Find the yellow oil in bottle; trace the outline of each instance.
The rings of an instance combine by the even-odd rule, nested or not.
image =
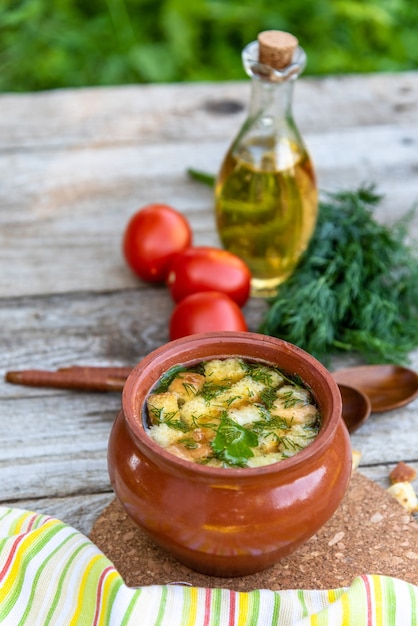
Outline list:
[[[311,237],[316,224],[317,210],[317,190],[314,172],[308,153],[302,146],[284,137],[277,146],[272,138],[261,140],[254,140],[229,151],[226,156],[217,179],[215,194],[217,227],[223,246],[244,260],[252,273],[252,294],[256,296],[271,296],[275,294],[279,285],[293,272]]]

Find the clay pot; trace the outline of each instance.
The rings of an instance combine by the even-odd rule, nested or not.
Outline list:
[[[108,462],[110,477],[115,493],[128,514],[154,541],[184,564],[201,573],[219,576],[241,576],[263,570],[288,555],[313,535],[332,515],[344,496],[351,475],[351,450],[348,432],[341,416],[342,404],[338,387],[329,372],[309,354],[286,342],[268,336],[251,333],[222,332],[194,335],[168,343],[148,355],[133,370],[126,382],[122,396],[122,409],[115,422],[109,439]],[[151,439],[144,428],[143,409],[147,394],[163,373],[176,364],[192,365],[199,361],[231,356],[273,364],[289,374],[297,373],[311,390],[322,415],[322,426],[314,442],[291,458],[266,466],[248,469],[213,468],[183,460],[167,452]]]

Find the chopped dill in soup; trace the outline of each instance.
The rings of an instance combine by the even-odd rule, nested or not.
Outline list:
[[[309,445],[318,434],[321,421],[319,411],[309,391],[297,377],[290,378],[277,368],[263,363],[246,361],[240,358],[208,360],[189,368],[178,366],[170,369],[160,380],[157,386],[147,398],[147,426],[149,434],[156,443],[178,457],[189,461],[214,467],[257,467],[277,462],[292,456]]]

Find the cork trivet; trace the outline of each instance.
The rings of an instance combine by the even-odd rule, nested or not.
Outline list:
[[[259,45],[259,62],[279,70],[285,68],[291,63],[294,52],[298,44],[298,39],[291,34],[283,31],[270,30],[259,33],[257,38]]]
[[[253,589],[327,589],[348,586],[356,576],[364,574],[378,574],[396,577],[418,586],[418,525],[408,513],[394,499],[375,483],[356,472],[345,498],[335,514],[319,532],[293,554],[267,570],[256,574],[240,578],[223,578],[206,576],[195,572],[180,563],[158,547],[131,521],[116,499],[103,512],[94,525],[90,538],[113,563],[128,586],[138,586],[184,582],[201,587],[218,587],[241,591],[249,591]]]

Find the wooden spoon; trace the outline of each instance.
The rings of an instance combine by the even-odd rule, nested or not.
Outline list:
[[[356,388],[368,396],[371,404],[371,412],[374,413],[387,411],[404,406],[418,396],[418,374],[414,371],[404,367],[393,365],[385,365],[369,365],[354,367],[343,369],[333,372],[333,376],[338,384],[345,385]]]
[[[333,373],[333,377],[339,385],[343,400],[343,417],[351,433],[364,422],[370,413],[388,411],[405,405],[418,396],[418,375],[413,371],[403,367],[391,365],[371,365],[342,369]],[[53,387],[71,389],[81,389],[95,391],[121,391],[132,368],[126,367],[72,366],[52,372],[41,370],[27,370],[6,372],[5,380],[11,383],[41,387]]]
[[[345,423],[350,434],[357,430],[368,418],[371,412],[371,403],[369,398],[364,393],[357,389],[344,384],[338,384],[342,398],[342,416]]]

